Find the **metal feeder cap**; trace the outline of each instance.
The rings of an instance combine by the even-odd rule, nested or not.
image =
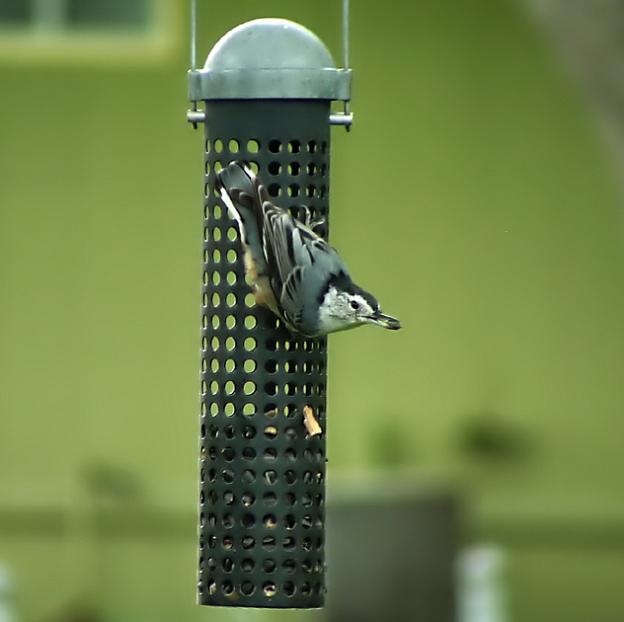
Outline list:
[[[322,41],[308,29],[292,21],[275,18],[265,18],[250,21],[236,27],[221,38],[209,53],[203,69],[189,72],[190,99],[194,101],[224,99],[307,99],[350,100],[351,69],[337,69],[329,51]]]

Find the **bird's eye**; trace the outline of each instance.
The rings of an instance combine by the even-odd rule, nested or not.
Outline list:
[[[353,300],[351,302],[350,300],[350,305],[353,310],[355,310],[359,309],[360,305],[357,301]]]

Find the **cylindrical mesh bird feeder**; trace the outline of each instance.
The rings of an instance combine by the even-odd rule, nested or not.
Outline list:
[[[328,218],[330,101],[349,99],[350,71],[336,68],[326,47],[312,32],[287,20],[265,19],[246,23],[229,32],[214,46],[203,69],[190,72],[190,100],[204,102],[205,110],[191,118],[206,125],[203,247],[201,408],[199,602],[206,605],[291,608],[322,607],[324,600],[324,521],[327,339],[295,337],[270,311],[257,305],[245,278],[239,230],[215,190],[216,173],[233,160],[245,161],[260,176],[274,202],[300,218],[308,210],[313,218]],[[311,408],[324,433],[311,436],[304,424],[304,407]],[[327,222],[318,232],[327,235]]]

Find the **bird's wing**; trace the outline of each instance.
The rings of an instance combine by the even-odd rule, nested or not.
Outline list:
[[[301,332],[312,334],[316,328],[317,314],[313,312],[319,305],[318,297],[335,268],[343,268],[335,250],[320,237],[285,211],[266,200],[263,204],[263,210],[265,214],[263,232],[263,247],[266,260],[270,270],[273,289],[280,302],[286,320]],[[307,300],[309,305],[304,305]]]

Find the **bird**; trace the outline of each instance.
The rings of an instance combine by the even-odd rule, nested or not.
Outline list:
[[[368,324],[374,324],[390,330],[402,328],[399,319],[383,313],[376,298],[353,281],[347,268],[337,251],[314,231],[323,221],[312,222],[308,208],[305,223],[271,201],[266,187],[246,162],[234,161],[217,172],[215,188],[232,218],[237,222],[243,249],[243,257],[247,281],[252,287],[257,304],[268,308],[294,333],[309,337],[318,337]]]

